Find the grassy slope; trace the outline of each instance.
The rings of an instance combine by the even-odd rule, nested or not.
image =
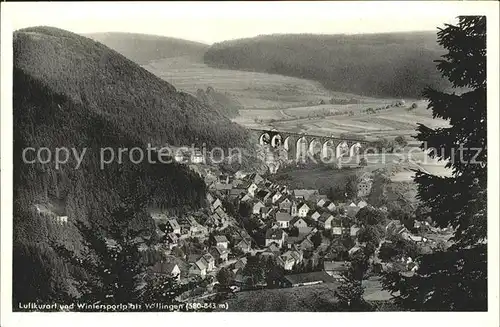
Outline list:
[[[381,97],[418,97],[427,84],[443,86],[433,62],[443,53],[436,43],[436,36],[434,32],[416,32],[412,33],[369,34],[363,35],[313,35],[307,34],[285,35],[268,35],[213,44],[204,56],[205,63],[213,67],[262,72],[277,73],[289,76],[311,79],[320,82],[329,90]]]
[[[310,103],[316,103],[322,99],[328,100],[333,94],[321,86],[318,82],[275,74],[219,69],[210,67],[205,64],[186,57],[179,57],[175,58],[166,58],[152,61],[142,67],[184,91],[195,94],[198,89],[205,89],[210,86],[216,90],[238,100],[244,109],[279,109],[306,105]]]
[[[185,56],[198,61],[202,60],[203,54],[207,50],[208,45],[201,43],[179,39],[168,37],[152,35],[116,32],[109,32],[105,33],[97,33],[87,34],[86,36],[104,44],[109,47],[122,54],[129,59],[139,64],[146,64],[154,60],[165,58],[178,57]]]

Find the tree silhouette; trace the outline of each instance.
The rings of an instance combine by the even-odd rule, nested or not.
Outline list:
[[[417,139],[423,142],[422,147],[432,147],[440,150],[432,155],[443,160],[450,160],[446,165],[454,171],[452,177],[441,177],[418,172],[415,179],[418,184],[418,198],[430,209],[429,214],[437,226],[444,227],[450,226],[454,228],[453,245],[446,251],[440,251],[420,257],[420,264],[416,274],[411,277],[405,277],[395,273],[387,274],[384,279],[384,285],[388,290],[401,292],[396,301],[403,307],[412,310],[468,311],[487,310],[487,276],[486,253],[487,217],[486,116],[486,16],[459,16],[457,25],[448,25],[438,31],[438,42],[449,51],[438,60],[437,68],[452,84],[454,88],[467,89],[462,93],[444,93],[428,87],[424,92],[434,116],[448,120],[451,127],[433,129],[419,124]]]

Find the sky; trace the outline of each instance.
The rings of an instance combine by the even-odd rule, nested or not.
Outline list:
[[[435,31],[445,23],[455,23],[455,17],[467,10],[469,2],[353,2],[274,2],[270,3],[256,2],[245,3],[223,2],[210,3],[204,2],[145,2],[140,3],[134,2],[111,3],[107,2],[84,2],[6,3],[2,4],[2,11],[7,10],[2,16],[8,18],[8,22],[14,30],[31,26],[47,25],[62,28],[79,34],[116,31],[161,35],[212,44],[219,41],[269,34],[297,33],[332,34],[348,34],[408,31]]]

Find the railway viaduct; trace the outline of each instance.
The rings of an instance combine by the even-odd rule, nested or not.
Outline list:
[[[319,156],[322,158],[330,158],[334,156],[338,158],[347,156],[352,157],[356,156],[362,149],[369,145],[369,141],[358,139],[353,139],[341,138],[333,136],[315,135],[307,133],[299,133],[280,131],[273,129],[251,129],[258,138],[259,145],[268,146],[272,148],[284,147],[282,148],[288,152],[288,157],[297,159],[308,155]]]

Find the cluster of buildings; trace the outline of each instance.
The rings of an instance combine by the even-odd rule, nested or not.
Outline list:
[[[355,243],[347,252],[350,257],[365,246],[356,239],[360,228],[356,220],[356,213],[370,204],[362,200],[343,203],[334,203],[316,189],[290,189],[286,186],[273,182],[256,173],[247,174],[241,171],[231,175],[219,173],[213,169],[205,168],[201,165],[196,165],[197,170],[205,179],[208,189],[206,198],[207,206],[200,211],[182,216],[171,216],[160,213],[152,215],[158,226],[158,234],[161,240],[157,248],[166,253],[168,259],[158,263],[151,269],[155,273],[171,274],[181,283],[196,278],[204,279],[211,275],[215,281],[218,271],[223,267],[233,271],[236,283],[245,284],[244,270],[249,256],[272,257],[285,272],[284,286],[298,286],[342,280],[343,274],[348,267],[348,261],[337,261],[325,256],[335,238],[350,237]],[[418,242],[427,242],[425,237],[415,236],[397,221],[390,221],[386,227],[386,232],[399,233],[403,238]],[[251,229],[226,210],[229,202],[235,209],[245,205],[248,210],[246,219],[252,222]],[[369,181],[358,188],[358,193],[366,194],[369,190],[366,185]],[[416,269],[410,258],[403,262],[412,270]],[[187,247],[197,250],[182,251]],[[306,266],[313,268],[304,271]]]

